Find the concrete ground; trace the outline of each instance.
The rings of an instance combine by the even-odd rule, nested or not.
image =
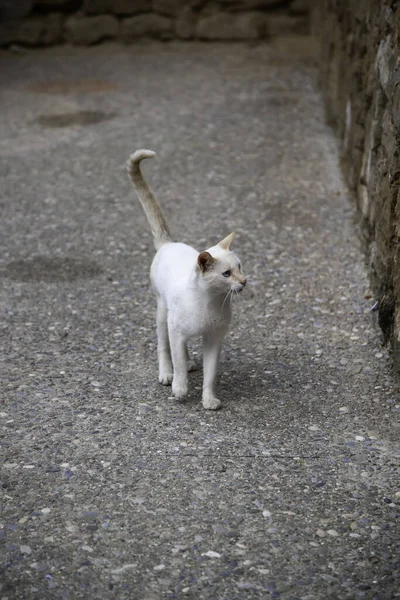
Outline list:
[[[399,564],[399,399],[386,350],[381,347],[352,204],[339,173],[337,144],[325,122],[315,66],[307,40],[293,38],[266,45],[143,44],[129,47],[107,45],[86,50],[66,48],[1,55],[0,113],[1,197],[0,271],[2,288],[1,523],[1,599],[269,599],[400,599]],[[178,239],[204,249],[236,229],[235,248],[251,281],[235,307],[235,318],[223,349],[218,388],[224,407],[218,413],[204,411],[200,402],[201,372],[191,374],[191,393],[186,403],[177,403],[157,381],[154,306],[147,277],[153,251],[149,228],[131,188],[124,166],[129,153],[142,146],[159,153],[143,167]],[[200,362],[202,349],[195,344],[196,359]]]

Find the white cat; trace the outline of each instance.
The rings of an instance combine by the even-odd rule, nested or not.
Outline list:
[[[242,271],[239,258],[229,249],[235,233],[232,233],[216,245],[201,253],[186,244],[172,242],[171,235],[160,206],[148,186],[140,170],[140,161],[155,156],[154,152],[147,150],[137,150],[129,159],[127,166],[130,177],[151,227],[157,252],[151,266],[150,276],[157,300],[157,327],[159,370],[159,382],[164,385],[172,384],[173,395],[178,398],[182,398],[188,393],[188,370],[193,369],[193,363],[189,360],[187,343],[190,338],[203,336],[203,369],[204,373],[202,401],[204,409],[215,410],[221,408],[221,402],[215,395],[214,389],[221,346],[231,318],[231,303],[232,295],[241,292],[246,284],[246,278]]]

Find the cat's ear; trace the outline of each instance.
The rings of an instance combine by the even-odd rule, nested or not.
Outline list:
[[[222,247],[223,249],[228,250],[230,249],[230,246],[234,238],[235,232],[231,232],[229,235],[220,242],[219,241],[218,246]]]
[[[204,272],[213,266],[213,265],[216,261],[209,252],[204,251],[199,254],[197,261],[198,266],[202,272]]]

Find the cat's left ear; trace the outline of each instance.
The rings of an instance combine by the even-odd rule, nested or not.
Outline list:
[[[198,266],[203,273],[207,270],[211,268],[216,261],[216,260],[209,252],[205,251],[199,254],[197,264],[198,262]]]
[[[230,246],[234,238],[235,232],[231,232],[229,235],[220,242],[219,241],[218,246],[222,247],[223,249],[228,250],[230,249]]]

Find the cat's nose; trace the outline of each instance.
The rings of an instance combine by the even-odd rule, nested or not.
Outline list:
[[[245,279],[241,282],[243,287],[245,287],[247,282],[247,279]]]

